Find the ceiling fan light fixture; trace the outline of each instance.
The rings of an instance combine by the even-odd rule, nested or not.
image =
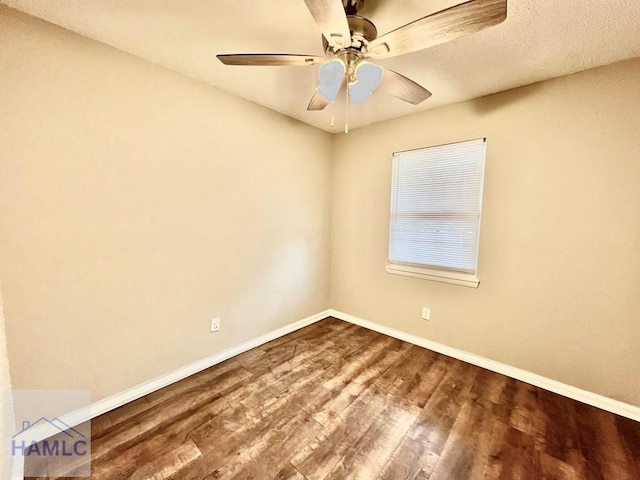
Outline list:
[[[321,66],[318,72],[318,76],[320,84],[316,91],[332,104],[334,102],[340,90],[346,70],[345,62],[338,58],[326,62]]]
[[[382,81],[384,69],[383,68],[365,61],[359,63],[355,69],[353,77],[354,77],[355,81],[350,81],[348,86],[351,103],[358,104],[363,102],[370,98],[372,94],[378,87]]]

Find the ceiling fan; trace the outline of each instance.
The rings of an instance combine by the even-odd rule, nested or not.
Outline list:
[[[334,101],[346,80],[347,101],[358,103],[365,101],[378,88],[405,102],[417,104],[432,96],[428,90],[403,75],[370,62],[369,59],[384,59],[413,52],[447,42],[459,37],[499,24],[507,18],[507,0],[471,0],[418,19],[378,37],[375,25],[365,17],[358,15],[365,0],[303,0],[321,31],[325,57],[297,54],[218,54],[217,58],[226,65],[263,66],[306,66],[321,65],[318,74],[320,84],[306,109],[312,111],[321,110]]]

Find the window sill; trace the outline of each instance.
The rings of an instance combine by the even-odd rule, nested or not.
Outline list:
[[[406,276],[445,283],[463,286],[473,288],[477,288],[480,282],[476,275],[462,273],[448,272],[425,268],[411,267],[402,265],[388,264],[385,268],[387,273]]]

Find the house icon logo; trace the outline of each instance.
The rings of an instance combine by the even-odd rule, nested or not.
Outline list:
[[[22,430],[12,436],[12,456],[65,457],[77,456],[81,457],[87,455],[87,447],[88,441],[85,435],[56,417],[51,419],[43,417],[34,422],[22,421]]]

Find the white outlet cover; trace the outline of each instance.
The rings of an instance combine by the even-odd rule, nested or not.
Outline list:
[[[211,321],[211,325],[210,330],[211,332],[215,332],[219,331],[220,327],[220,318],[213,318]]]
[[[426,307],[423,307],[422,312],[422,319],[426,320],[430,320],[430,309]]]

